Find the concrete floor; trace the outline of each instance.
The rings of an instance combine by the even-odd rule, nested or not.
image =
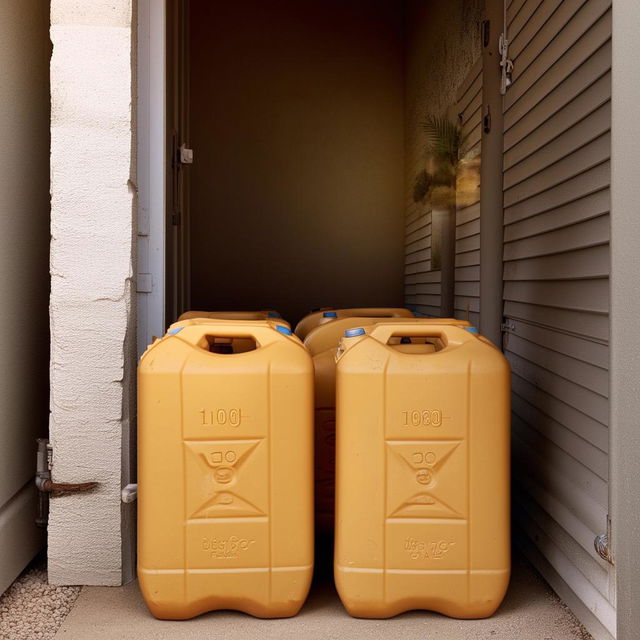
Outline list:
[[[136,583],[119,588],[85,587],[56,636],[55,640],[190,640],[216,638],[228,640],[300,640],[370,640],[383,639],[419,640],[586,640],[591,638],[532,567],[522,557],[515,557],[512,578],[506,599],[496,614],[490,619],[475,621],[458,621],[428,612],[410,612],[389,620],[361,620],[351,618],[342,608],[329,576],[320,576],[314,585],[308,600],[299,615],[294,618],[281,620],[261,620],[236,612],[213,612],[189,621],[171,622],[155,620],[147,611]]]

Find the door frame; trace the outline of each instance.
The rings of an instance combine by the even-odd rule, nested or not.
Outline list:
[[[165,333],[166,267],[166,166],[166,89],[166,9],[165,0],[138,0],[138,15],[137,85],[138,90],[137,119],[137,177],[138,199],[137,294],[137,352],[139,357],[151,342],[153,336],[161,336]]]
[[[610,506],[612,538],[610,542],[616,567],[617,640],[631,640],[636,637],[640,626],[640,610],[637,605],[640,595],[640,495],[634,486],[640,477],[640,395],[637,388],[640,377],[640,335],[637,328],[640,315],[640,296],[638,291],[640,220],[638,213],[637,169],[640,164],[640,123],[637,117],[637,107],[640,102],[640,85],[635,54],[640,23],[640,4],[635,0],[612,0],[612,95],[611,200],[610,365]]]

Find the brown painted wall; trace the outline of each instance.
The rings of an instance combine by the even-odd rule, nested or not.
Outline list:
[[[196,154],[192,172],[192,308],[276,308],[293,319],[315,306],[397,305],[402,302],[404,143],[403,3],[382,0],[258,1],[226,2],[191,0],[191,142]]]

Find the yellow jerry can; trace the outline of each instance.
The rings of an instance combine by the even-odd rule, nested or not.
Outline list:
[[[290,324],[285,320],[281,316],[276,310],[250,311],[204,311],[192,310],[187,311],[180,315],[178,321],[201,318],[206,319],[237,320],[268,320],[282,324],[290,328]]]
[[[427,609],[458,618],[478,618],[492,615],[504,597],[510,575],[509,488],[510,375],[508,363],[499,350],[467,329],[454,325],[388,323],[375,325],[368,335],[364,329],[352,328],[338,349],[336,388],[336,541],[334,571],[339,596],[351,616],[383,619],[411,609]],[[409,336],[425,338],[432,346],[431,352],[405,353],[395,347],[393,340]]]
[[[335,400],[336,354],[338,345],[345,331],[354,327],[371,325],[379,323],[425,324],[442,323],[471,327],[469,322],[457,319],[405,318],[345,317],[314,328],[306,337],[304,343],[313,358],[315,382],[314,407],[314,438],[316,531],[323,536],[333,536],[335,491]],[[397,350],[408,352],[431,352],[435,348],[425,337],[403,338],[398,337],[390,339]]]
[[[413,312],[408,309],[402,308],[381,308],[356,308],[314,311],[302,318],[295,328],[295,334],[303,340],[312,329],[318,325],[333,321],[337,318],[354,317],[352,316],[365,317],[393,318],[406,317],[415,317]]]
[[[393,318],[384,318],[373,316],[364,317],[360,316],[349,316],[335,319],[331,322],[321,324],[313,328],[304,339],[304,344],[312,356],[332,348],[336,348],[347,329],[372,325],[380,323],[412,323],[417,322],[428,323],[440,323],[453,324],[465,327],[472,327],[471,323],[465,320],[453,318],[403,317]]]
[[[193,320],[173,325],[166,336],[156,341],[144,354],[139,366],[138,427],[138,576],[143,596],[151,612],[158,618],[186,619],[214,609],[237,609],[264,618],[295,616],[307,596],[313,569],[313,372],[311,358],[301,343],[286,327],[263,321],[245,322]],[[252,341],[252,350],[216,352],[217,339]]]

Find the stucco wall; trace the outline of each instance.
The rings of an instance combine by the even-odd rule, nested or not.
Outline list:
[[[120,498],[121,485],[128,480],[128,443],[132,396],[130,384],[135,358],[132,348],[135,323],[132,295],[135,188],[132,179],[132,104],[133,0],[53,0],[51,4],[51,39],[54,45],[51,66],[51,336],[51,410],[50,435],[54,450],[53,480],[69,482],[98,481],[97,491],[52,499],[49,529],[49,579],[56,584],[120,584],[129,552],[121,544],[122,509]]]
[[[397,0],[328,0],[216,2],[212,0],[191,1],[191,139],[196,159],[191,169],[192,251],[192,305],[204,308],[276,308],[292,320],[318,306],[394,306],[402,302],[403,174],[403,72],[402,3]]]

